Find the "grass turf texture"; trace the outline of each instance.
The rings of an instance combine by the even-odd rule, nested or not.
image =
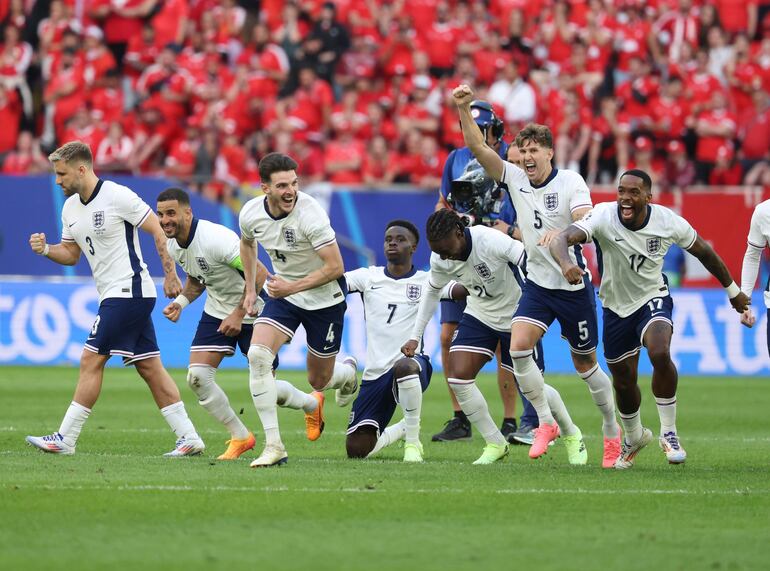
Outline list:
[[[256,452],[236,462],[216,462],[228,435],[196,403],[180,371],[173,371],[190,414],[208,446],[203,458],[166,459],[160,455],[172,448],[174,438],[134,370],[108,370],[101,398],[85,427],[75,457],[47,455],[25,446],[25,434],[42,435],[56,429],[71,396],[77,371],[64,368],[4,368],[0,370],[0,455],[0,560],[4,569],[232,569],[236,568],[337,570],[486,569],[767,569],[770,528],[769,440],[766,422],[770,396],[766,378],[681,378],[678,427],[688,454],[687,465],[669,467],[655,441],[639,455],[635,468],[624,472],[601,470],[600,420],[584,384],[576,377],[551,377],[585,436],[589,452],[589,466],[569,467],[563,445],[557,443],[543,460],[530,461],[525,446],[515,446],[505,461],[485,468],[470,465],[484,447],[479,435],[464,443],[432,443],[428,441],[448,417],[448,399],[442,376],[435,377],[423,404],[423,436],[426,464],[403,465],[401,448],[392,445],[376,460],[354,461],[344,458],[344,433],[349,409],[338,409],[327,399],[325,434],[315,444],[305,440],[302,413],[282,410],[280,420],[290,460],[288,466],[256,471],[247,466],[264,444],[258,432]],[[244,408],[243,420],[255,430],[259,425],[243,371],[218,373],[236,411]],[[643,382],[643,423],[658,433],[657,415],[646,378]],[[502,411],[493,377],[479,380],[496,420]],[[306,390],[303,374],[280,374]]]

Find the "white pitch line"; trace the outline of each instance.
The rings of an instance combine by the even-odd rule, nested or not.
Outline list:
[[[385,494],[389,493],[430,495],[435,494],[467,494],[470,490],[457,488],[413,489],[395,488],[391,489],[367,488],[294,488],[287,486],[245,486],[135,485],[102,486],[64,485],[56,486],[48,484],[37,486],[23,484],[18,489],[30,489],[52,491],[120,491],[133,492],[137,491],[188,492],[244,492],[334,494]],[[702,490],[670,489],[610,490],[606,489],[562,488],[512,488],[514,489],[476,490],[472,493],[490,493],[506,495],[659,495],[686,496],[707,496],[711,495],[732,496],[770,495],[770,489],[749,489]]]

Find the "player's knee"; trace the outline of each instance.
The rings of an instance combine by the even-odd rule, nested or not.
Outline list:
[[[578,373],[587,373],[596,366],[597,362],[595,350],[589,354],[571,353],[573,364]]]
[[[328,385],[331,379],[333,372],[321,371],[308,371],[308,383],[312,386],[314,390],[321,391]]]
[[[263,345],[257,345],[250,345],[247,355],[250,369],[255,374],[260,376],[264,375],[268,375],[272,373],[272,364],[275,356],[269,348]]]
[[[346,441],[346,450],[348,458],[364,458],[373,450],[377,439],[375,431],[364,430],[363,426],[347,436]]]
[[[211,385],[213,384],[216,373],[216,369],[208,365],[197,365],[193,364],[188,367],[187,382],[190,389],[201,399],[203,394],[207,393]]]
[[[410,358],[401,358],[393,365],[393,374],[396,379],[414,375],[419,375],[420,371],[420,367],[414,359]]]
[[[668,345],[660,344],[662,345],[656,345],[648,346],[647,349],[648,355],[653,368],[659,369],[668,367],[671,363],[670,349]]]

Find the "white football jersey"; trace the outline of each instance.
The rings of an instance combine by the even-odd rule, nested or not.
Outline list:
[[[748,243],[752,246],[759,249],[763,249],[770,244],[770,200],[766,200],[756,207],[752,216],[748,238]],[[770,308],[770,282],[765,286],[764,299],[766,307]],[[750,290],[747,295],[751,295]],[[753,290],[753,282],[751,285]]]
[[[156,298],[156,290],[142,257],[137,229],[153,211],[138,195],[128,188],[110,181],[99,180],[89,200],[84,204],[77,193],[67,199],[62,210],[62,242],[75,242],[84,254],[92,270],[100,302],[107,298]]]
[[[572,213],[582,208],[590,208],[592,204],[589,189],[580,174],[570,170],[562,170],[554,168],[548,179],[536,187],[532,185],[524,170],[506,161],[501,182],[505,184],[510,198],[517,215],[517,222],[527,254],[527,279],[546,289],[579,290],[585,288],[584,284],[572,285],[563,277],[560,267],[550,254],[548,247],[538,245],[540,238],[550,230],[564,230],[573,222]],[[581,246],[577,245],[570,252],[570,258],[581,267],[586,268],[581,253]]]
[[[430,260],[430,286],[439,290],[454,280],[464,286],[469,292],[465,312],[497,331],[508,331],[511,326],[512,317],[521,295],[521,277],[518,266],[525,260],[525,250],[522,243],[509,237],[500,231],[482,226],[475,226],[465,230],[468,248],[466,260],[442,260],[438,254],[432,253]]]
[[[225,319],[240,304],[245,284],[242,271],[233,266],[240,256],[240,241],[236,233],[222,225],[199,219],[193,218],[186,246],[180,246],[176,239],[167,239],[167,248],[171,256],[185,271],[187,275],[193,277],[206,287],[207,297],[204,308],[206,313],[219,319]],[[242,319],[244,323],[252,323],[256,317],[246,316]]]
[[[601,280],[599,295],[603,305],[621,317],[630,315],[653,298],[669,295],[669,291],[664,279],[662,270],[664,256],[674,242],[684,249],[691,248],[698,235],[691,225],[683,218],[664,206],[654,204],[648,205],[648,215],[642,227],[636,230],[627,229],[620,220],[616,201],[597,204],[585,217],[573,224],[585,232],[589,241],[593,240],[596,244]]]
[[[242,209],[239,218],[240,227],[242,235],[249,239],[256,240],[270,256],[275,274],[289,281],[300,280],[324,265],[316,250],[336,243],[336,237],[326,213],[316,200],[303,192],[298,192],[296,206],[287,216],[276,218],[267,210],[266,196],[257,197],[249,201]],[[310,310],[326,308],[344,301],[344,295],[339,282],[335,280],[321,286],[286,297],[287,301],[303,309]]]
[[[367,336],[367,346],[366,365],[362,379],[367,380],[376,379],[391,369],[396,361],[402,357],[401,348],[408,340],[419,308],[419,304],[427,284],[428,272],[413,270],[406,275],[399,278],[392,277],[383,266],[370,266],[345,273],[349,293],[360,293],[363,301]]]

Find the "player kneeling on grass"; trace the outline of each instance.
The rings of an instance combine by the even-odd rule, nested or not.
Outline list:
[[[33,251],[61,265],[75,265],[83,252],[93,273],[99,298],[98,313],[81,356],[78,382],[73,399],[57,432],[43,437],[26,436],[28,443],[46,452],[73,455],[80,432],[100,394],[105,366],[112,355],[122,356],[125,365],[134,365],[149,387],[162,414],[178,438],[174,449],[165,456],[184,456],[200,454],[205,448],[186,412],[177,387],[161,362],[151,315],[157,295],[139,246],[138,227],[152,235],[165,272],[164,293],[173,298],[182,289],[157,218],[149,206],[127,187],[99,179],[93,171],[93,157],[88,146],[78,140],[65,144],[48,157],[54,166],[56,181],[67,198],[62,211],[61,244],[47,245],[44,233],[30,236],[30,245]]]
[[[750,300],[736,285],[722,260],[685,219],[663,206],[652,204],[651,179],[646,172],[635,169],[626,172],[620,177],[617,202],[600,203],[584,218],[574,223],[550,243],[550,251],[569,283],[580,283],[585,272],[568,257],[568,247],[593,240],[599,253],[601,280],[599,294],[604,310],[603,340],[605,357],[612,375],[624,433],[622,451],[615,464],[616,469],[631,468],[638,452],[652,440],[652,432],[642,426],[640,418],[641,395],[637,382],[639,351],[645,345],[653,368],[652,385],[661,423],[659,444],[671,464],[683,463],[687,457],[676,430],[676,393],[678,374],[670,355],[670,345],[673,332],[672,314],[673,304],[667,282],[662,272],[663,259],[670,246],[675,243],[699,259],[704,266],[726,288],[732,307],[740,313],[748,308]]]
[[[247,316],[242,306],[245,284],[240,256],[240,241],[236,234],[224,226],[195,218],[190,207],[189,197],[182,189],[172,188],[164,191],[157,197],[157,214],[167,239],[167,248],[172,257],[187,273],[187,281],[181,294],[164,309],[164,315],[175,323],[186,306],[195,300],[206,290],[207,298],[191,347],[187,381],[202,406],[229,430],[231,435],[227,450],[217,459],[234,460],[255,446],[255,438],[232,409],[225,393],[216,382],[216,371],[225,356],[233,355],[237,344],[243,354],[247,356],[252,334],[254,317]],[[308,439],[317,440],[323,428],[322,411],[323,398],[319,395],[311,395],[300,391],[286,381],[277,380],[278,404],[305,410]],[[257,263],[257,291],[261,290],[268,272],[261,263]]]
[[[432,366],[428,356],[418,353],[410,357],[402,357],[401,346],[407,341],[416,316],[421,298],[426,289],[428,273],[414,268],[412,259],[419,240],[418,230],[412,223],[404,220],[395,220],[387,224],[384,240],[384,250],[388,265],[356,269],[345,274],[348,291],[361,293],[366,319],[367,357],[359,394],[352,407],[347,433],[346,445],[348,457],[360,458],[374,455],[383,448],[401,439],[405,439],[404,462],[422,462],[423,450],[419,437],[422,395],[431,380]],[[399,404],[405,416],[401,421],[385,429]],[[457,286],[458,296],[463,287]]]
[[[521,276],[517,268],[525,259],[524,247],[521,242],[511,239],[500,232],[483,226],[466,228],[457,214],[450,210],[439,210],[428,217],[426,234],[432,252],[426,291],[422,297],[418,315],[410,338],[401,349],[407,357],[414,356],[428,322],[436,309],[442,289],[454,279],[468,290],[467,305],[450,348],[449,360],[446,364],[448,381],[463,411],[486,441],[484,452],[473,464],[490,464],[508,455],[508,443],[490,416],[487,404],[474,380],[486,362],[493,358],[498,344],[505,348],[510,346],[511,319],[521,294]],[[574,425],[558,392],[545,384],[545,394],[563,436],[570,464],[586,464],[587,454],[580,430]],[[513,370],[509,352],[502,351],[503,366]],[[542,350],[538,348],[536,357],[542,370]]]

